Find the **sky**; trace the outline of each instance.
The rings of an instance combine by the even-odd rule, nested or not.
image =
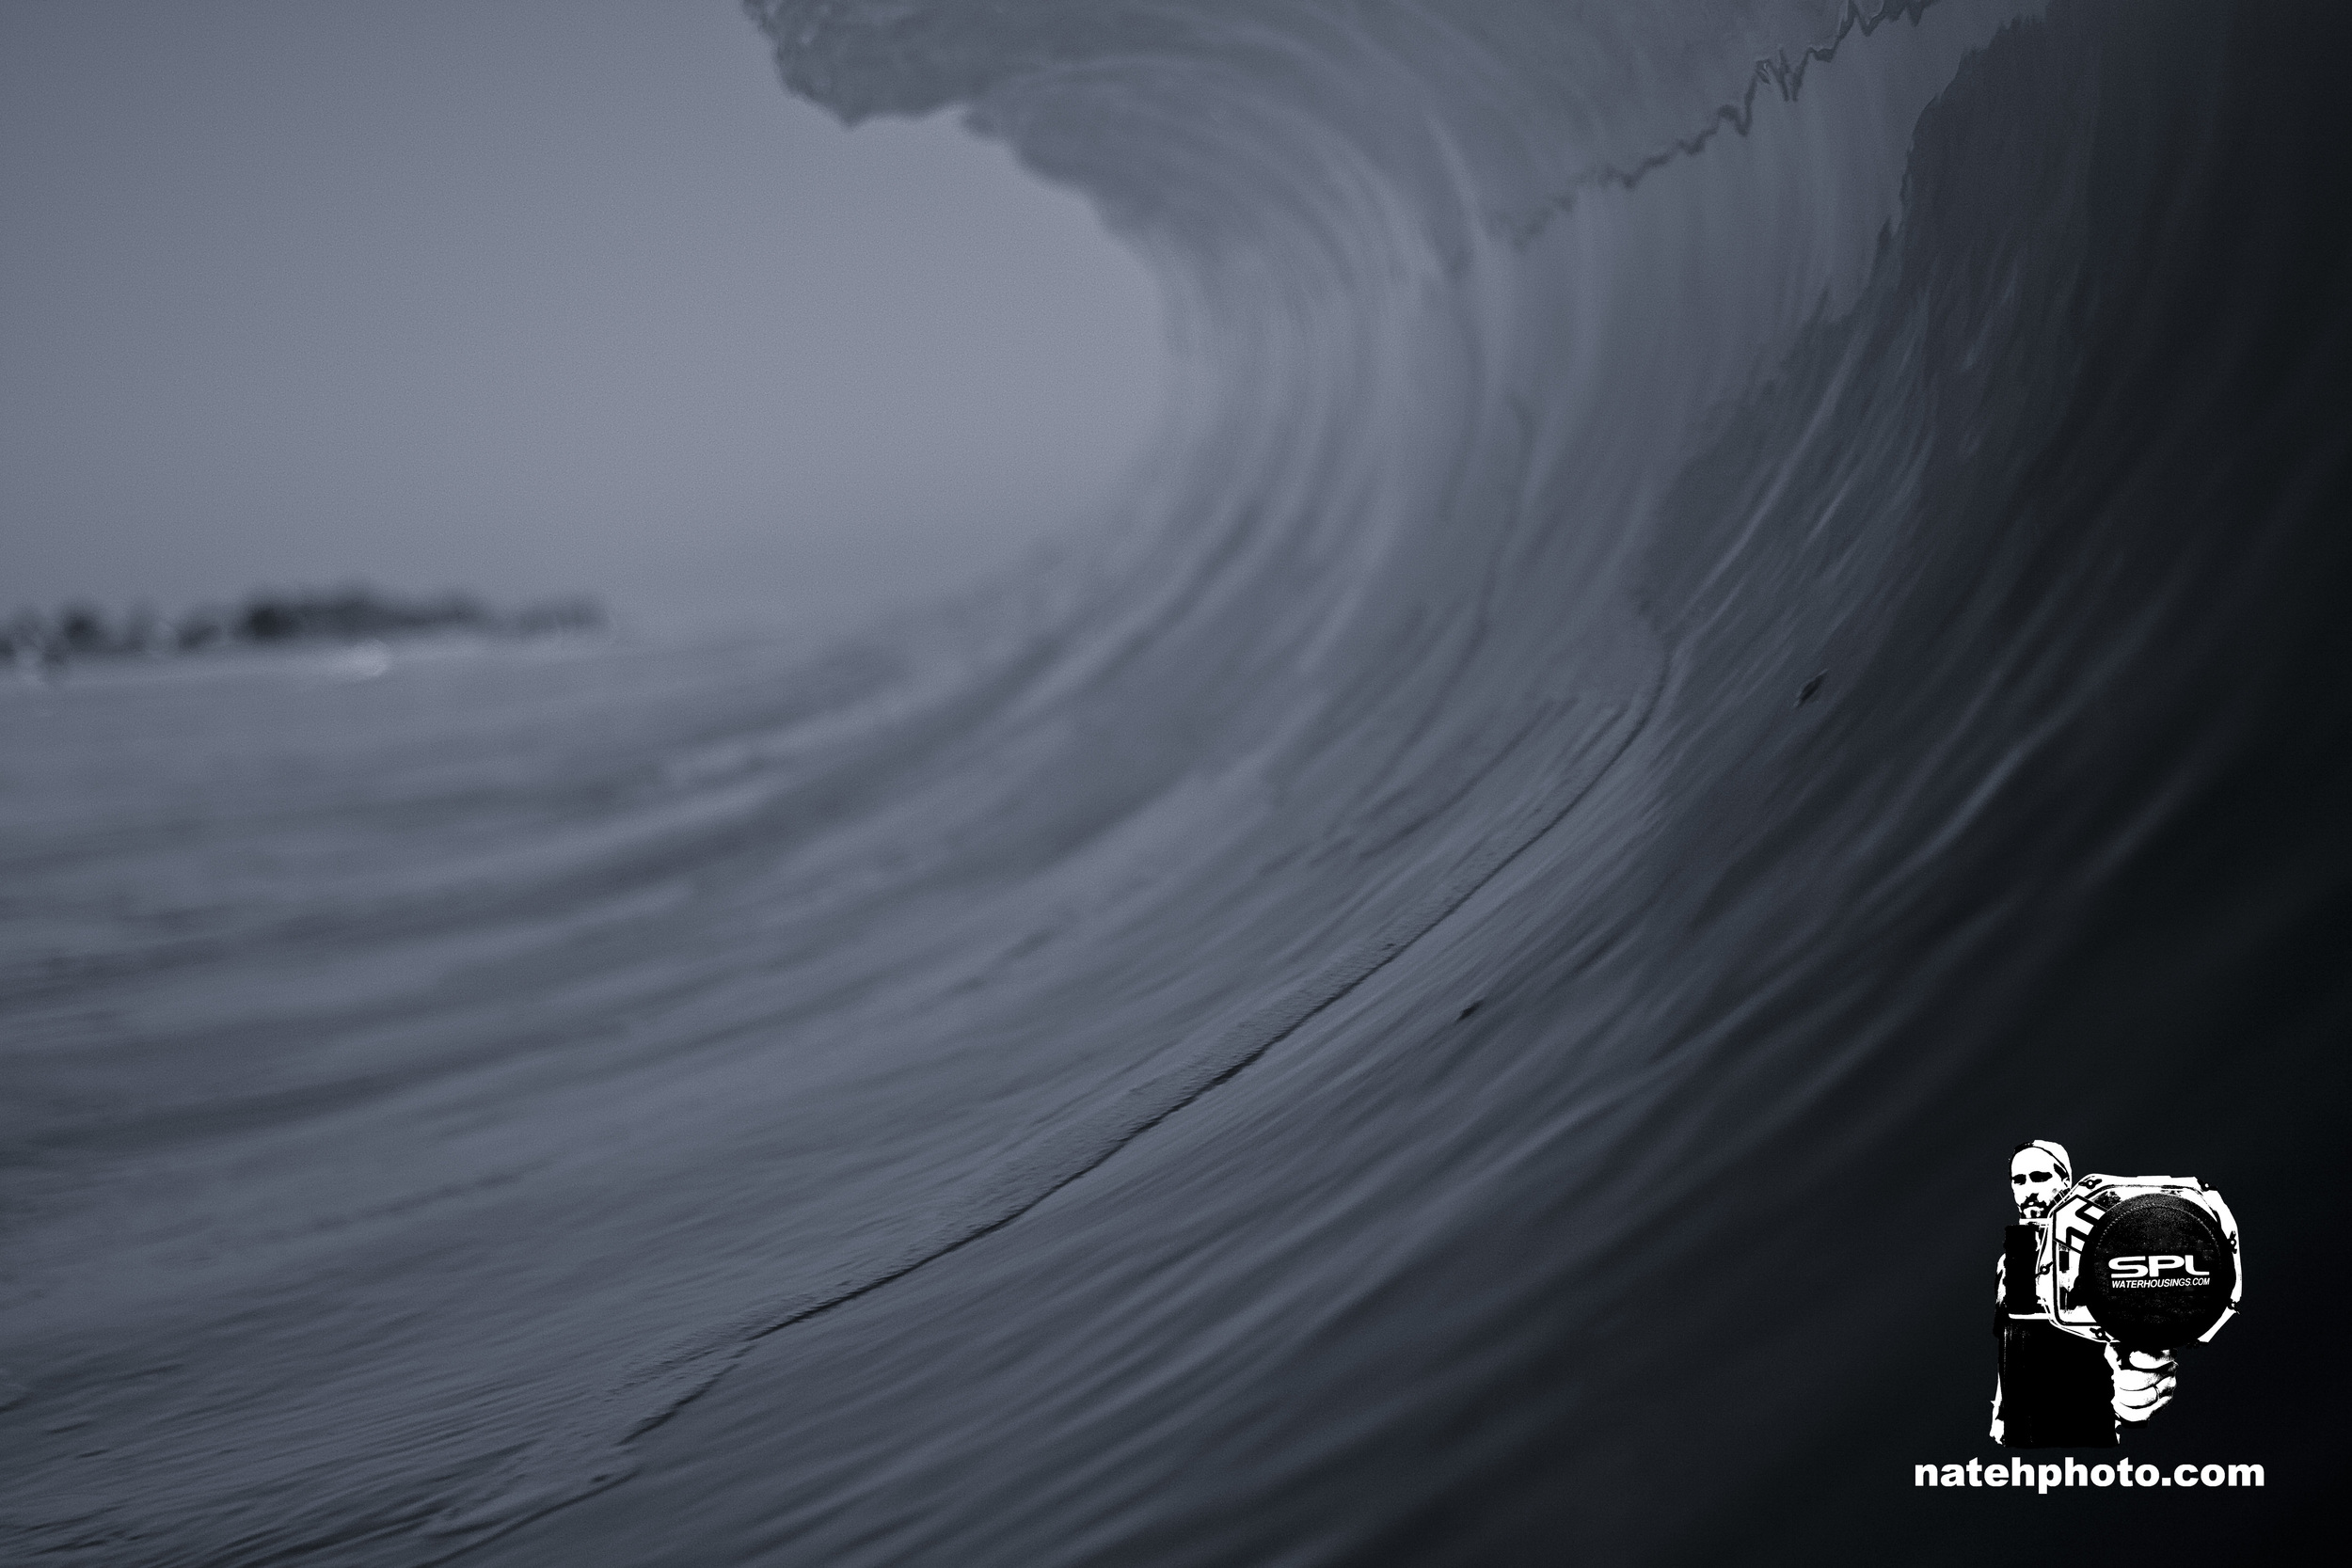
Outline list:
[[[11,0],[0,8],[0,614],[77,599],[172,611],[256,591],[367,581],[396,594],[468,589],[504,603],[587,592],[650,626],[762,622],[829,630],[1008,566],[1037,539],[1093,515],[1154,422],[1166,362],[1157,295],[1148,274],[1073,194],[1044,185],[947,118],[843,128],[780,87],[766,41],[729,0]]]

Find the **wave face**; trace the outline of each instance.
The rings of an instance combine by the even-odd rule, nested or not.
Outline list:
[[[1398,1563],[1979,1560],[2017,1541],[2016,1500],[1915,1493],[1910,1465],[1986,1454],[1984,1298],[2011,1144],[2057,1135],[2091,1169],[2197,1173],[2230,1194],[2252,1252],[2246,1320],[2185,1358],[2182,1395],[2136,1451],[2268,1465],[2265,1493],[2135,1510],[2100,1492],[2033,1500],[2037,1550],[2245,1550],[2316,1508],[2328,1479],[2342,1181],[2318,1165],[2344,1107],[2352,729],[2347,723],[2347,180],[2325,9],[1952,0],[1872,13],[1807,0],[1639,5],[1303,0],[761,0],[788,85],[849,119],[959,106],[1047,177],[1080,186],[1164,278],[1186,370],[1169,425],[1118,517],[1020,584],[813,657],[757,644],[398,658],[374,680],[293,660],[16,693],[5,705],[6,1426],[9,1555],[56,1563]]]

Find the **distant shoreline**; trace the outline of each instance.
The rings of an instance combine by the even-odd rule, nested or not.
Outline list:
[[[87,602],[69,604],[51,613],[28,610],[18,612],[0,630],[0,659],[30,673],[57,671],[82,658],[175,657],[228,649],[354,643],[453,631],[512,639],[595,631],[609,625],[602,604],[588,596],[560,598],[501,610],[468,594],[449,593],[428,597],[400,597],[361,585],[331,590],[256,593],[236,607],[203,606],[172,618],[137,609],[115,617]]]

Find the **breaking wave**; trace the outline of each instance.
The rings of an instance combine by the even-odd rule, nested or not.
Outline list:
[[[0,901],[8,1097],[3,1413],[16,1474],[0,1535],[26,1560],[103,1563],[1083,1563],[1847,1560],[1924,1518],[1907,1467],[1979,1441],[1991,1362],[1981,1325],[2011,1143],[2058,1134],[2099,1169],[2189,1169],[2228,1190],[2254,1256],[2246,1323],[2189,1358],[2162,1441],[2272,1467],[2266,1512],[2130,1514],[2040,1498],[2042,1543],[2249,1541],[2319,1504],[2324,1411],[2301,1347],[2324,1340],[2340,1180],[2313,1168],[2344,1107],[2348,765],[2345,176],[2321,11],[2082,3],[1340,4],[1340,0],[757,0],[789,87],[850,119],[959,107],[1045,178],[1076,185],[1159,274],[1184,368],[1170,418],[1116,516],[1018,581],[815,656],[755,642],[399,658],[363,684],[283,659],[198,681],[108,681],[10,696]],[[2016,1525],[1956,1509],[1904,1544],[1906,1560],[1981,1560]]]

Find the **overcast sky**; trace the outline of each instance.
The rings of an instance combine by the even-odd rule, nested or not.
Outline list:
[[[585,590],[654,625],[759,616],[836,625],[888,600],[952,586],[1090,509],[1152,421],[1163,364],[1156,299],[1147,275],[1072,195],[1044,187],[947,119],[843,129],[781,89],[762,39],[730,0],[7,0],[0,20],[0,613],[73,597],[172,610],[252,590],[366,579],[397,592],[468,587],[504,600]]]

